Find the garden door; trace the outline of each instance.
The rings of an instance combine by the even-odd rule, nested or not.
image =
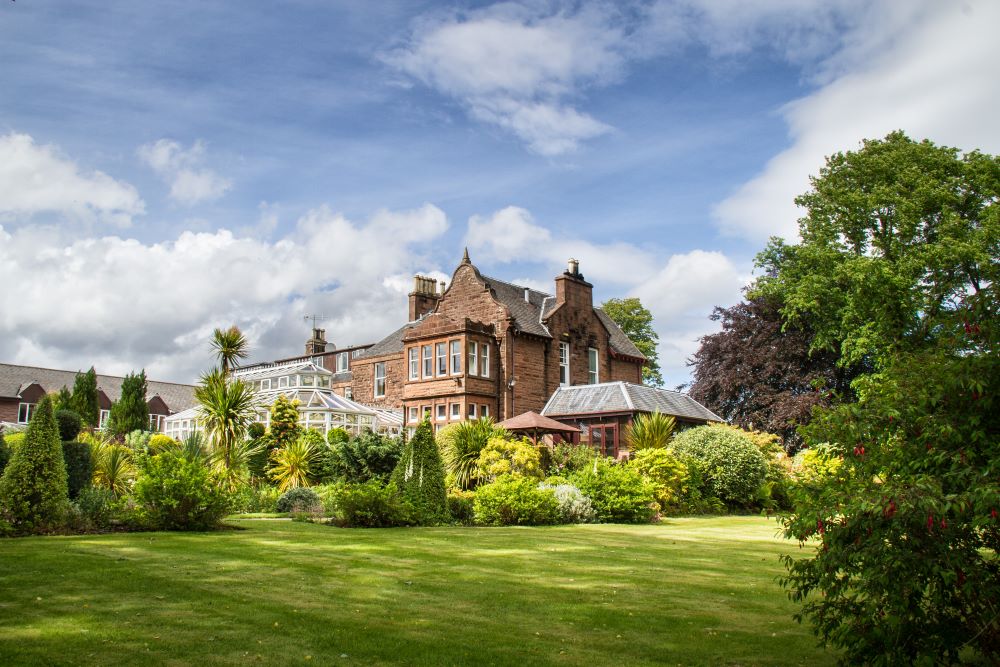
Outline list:
[[[591,444],[594,449],[605,456],[617,457],[618,453],[618,431],[617,424],[595,424],[590,426],[590,432]]]

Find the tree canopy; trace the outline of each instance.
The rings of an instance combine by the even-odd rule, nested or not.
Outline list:
[[[144,431],[149,430],[149,413],[146,398],[148,384],[144,370],[138,374],[130,373],[123,379],[120,398],[111,407],[108,426],[108,431],[115,437],[122,438],[129,433],[138,430]]]
[[[88,426],[95,428],[99,425],[100,411],[97,386],[96,372],[93,365],[86,373],[77,372],[71,400],[71,407],[79,414]]]
[[[663,386],[663,380],[658,360],[658,335],[652,327],[653,318],[652,313],[642,305],[636,296],[623,299],[612,298],[606,301],[601,305],[601,309],[618,325],[646,358],[648,363],[643,369],[642,379],[644,384],[652,386]]]

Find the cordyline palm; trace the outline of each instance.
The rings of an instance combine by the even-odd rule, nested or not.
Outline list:
[[[115,497],[119,497],[127,493],[131,482],[136,477],[136,469],[133,462],[132,451],[127,448],[112,441],[99,440],[93,449],[93,456],[94,466],[93,481],[94,485],[110,490]]]
[[[225,330],[217,328],[214,330],[211,345],[214,352],[219,361],[222,374],[227,377],[232,369],[237,365],[239,361],[247,357],[249,342],[239,328],[234,325]]]
[[[506,430],[496,426],[490,417],[477,420],[464,421],[447,427],[437,435],[437,440],[446,469],[454,478],[456,485],[462,489],[472,489],[479,480],[477,474],[477,462],[481,452],[491,438],[506,436]]]
[[[676,425],[675,418],[658,412],[647,414],[642,414],[636,417],[630,425],[625,429],[625,438],[631,452],[649,448],[665,448],[671,439]]]
[[[221,370],[213,370],[202,376],[200,385],[195,388],[195,396],[200,404],[199,413],[207,438],[211,446],[215,466],[225,474],[232,485],[238,481],[248,454],[245,445],[248,429],[256,414],[256,403],[254,394],[250,386],[239,379],[228,381]]]
[[[312,472],[312,468],[320,452],[310,439],[305,436],[301,436],[282,448],[271,453],[272,465],[267,474],[278,483],[279,490],[283,492],[293,488],[308,486],[308,480]]]

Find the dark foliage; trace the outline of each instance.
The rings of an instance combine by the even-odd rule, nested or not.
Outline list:
[[[62,444],[63,456],[66,467],[69,499],[76,499],[84,488],[90,485],[93,476],[94,466],[92,458],[90,445],[84,442],[70,441],[64,441]]]
[[[95,428],[99,425],[99,405],[96,372],[92,366],[87,372],[76,374],[71,401],[71,406],[82,418],[86,425]]]
[[[788,451],[796,450],[801,442],[796,430],[797,425],[808,423],[812,407],[851,397],[850,384],[860,369],[838,367],[838,355],[828,351],[810,352],[813,335],[804,329],[793,327],[784,328],[781,313],[776,303],[761,297],[727,308],[716,308],[711,318],[722,323],[722,331],[702,338],[700,347],[690,362],[694,369],[690,395],[732,423],[743,428],[760,430],[781,435]]]
[[[278,498],[276,505],[277,512],[290,513],[301,513],[318,514],[322,512],[323,508],[323,504],[318,494],[312,489],[305,487],[297,487],[287,491]]]
[[[403,453],[391,475],[391,481],[401,491],[403,499],[407,501],[413,506],[420,523],[430,524],[448,520],[447,511],[445,477],[442,459],[435,440],[430,422],[425,419],[417,429],[414,435],[405,445]]]
[[[131,373],[126,376],[122,383],[120,399],[111,406],[108,430],[113,436],[121,438],[134,431],[149,431],[149,414],[146,399],[148,385],[144,369],[138,375]]]
[[[65,442],[75,440],[82,429],[83,422],[80,414],[73,410],[67,409],[61,409],[56,412],[56,418],[61,440]]]
[[[1,476],[10,458],[11,454],[10,449],[5,440],[2,431],[0,431],[0,474]]]
[[[318,479],[322,482],[341,480],[353,483],[359,483],[374,479],[385,482],[392,473],[403,452],[403,444],[401,439],[382,435],[366,429],[361,435],[349,440],[334,439],[320,460],[318,471]]]

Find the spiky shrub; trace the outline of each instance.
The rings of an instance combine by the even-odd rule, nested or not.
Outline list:
[[[227,484],[231,486],[245,476],[247,462],[240,448],[246,439],[248,429],[256,416],[256,401],[252,388],[241,380],[229,380],[217,369],[202,376],[200,383],[195,389],[195,397],[199,404],[199,417],[204,425],[205,433],[215,457],[216,466],[226,473]]]
[[[83,424],[81,416],[73,410],[69,409],[59,409],[55,414],[61,441],[65,442],[75,440],[82,429]]]
[[[307,432],[294,441],[282,448],[274,450],[271,455],[272,461],[268,474],[282,492],[295,488],[307,486],[314,471],[320,451],[314,438]]]
[[[483,450],[492,438],[505,438],[509,435],[505,429],[497,427],[491,418],[487,417],[476,420],[469,420],[446,426],[437,433],[436,438],[446,470],[453,479],[456,487],[466,490],[473,489],[480,481],[477,466],[478,460]]]
[[[637,472],[626,465],[615,463],[606,458],[602,458],[595,461],[591,468],[576,473],[571,476],[570,481],[591,500],[598,522],[607,523],[645,523],[655,518],[659,508],[654,499],[654,486]]]
[[[76,499],[82,490],[91,484],[94,470],[94,466],[92,458],[90,445],[85,442],[71,441],[62,443],[62,450],[67,473],[69,499]]]
[[[537,480],[542,478],[539,450],[534,444],[525,439],[507,439],[500,437],[493,437],[483,449],[477,462],[477,469],[478,477],[483,480],[492,481],[503,475],[514,475],[528,477]]]
[[[657,412],[639,415],[631,422],[625,430],[624,436],[629,450],[633,452],[653,448],[665,448],[669,443],[675,430],[676,422],[674,417]]]
[[[57,424],[53,412],[51,399],[45,396],[39,403],[29,423],[24,442],[15,451],[0,480],[0,507],[8,522],[19,532],[32,532],[48,530],[60,526],[66,518],[68,507],[68,491],[67,476]]]
[[[474,502],[475,522],[485,525],[505,526],[510,525],[552,525],[560,522],[559,504],[552,489],[538,485],[534,479],[506,474],[499,476],[493,481],[478,488]]]
[[[674,438],[671,446],[679,455],[688,456],[695,460],[703,478],[705,495],[717,497],[729,506],[748,507],[754,505],[759,490],[766,477],[768,469],[767,460],[751,439],[739,431],[723,425],[708,425],[683,431]]]
[[[685,489],[690,479],[688,468],[673,452],[667,449],[650,448],[640,450],[633,455],[627,465],[648,480],[654,487],[654,497],[663,510],[674,507],[680,503],[685,493]]]
[[[444,468],[438,448],[434,440],[431,424],[425,419],[418,427],[414,435],[406,444],[390,480],[401,492],[403,498],[413,506],[420,523],[435,523],[447,519],[446,489]]]
[[[93,484],[100,488],[107,489],[115,498],[120,497],[128,494],[136,475],[136,469],[133,462],[133,452],[129,448],[112,442],[96,439],[91,444],[91,452],[94,465]]]
[[[135,498],[149,527],[162,530],[208,530],[218,527],[221,520],[229,511],[229,498],[220,479],[201,461],[188,459],[178,452],[168,452],[145,459],[143,467],[135,485]]]

